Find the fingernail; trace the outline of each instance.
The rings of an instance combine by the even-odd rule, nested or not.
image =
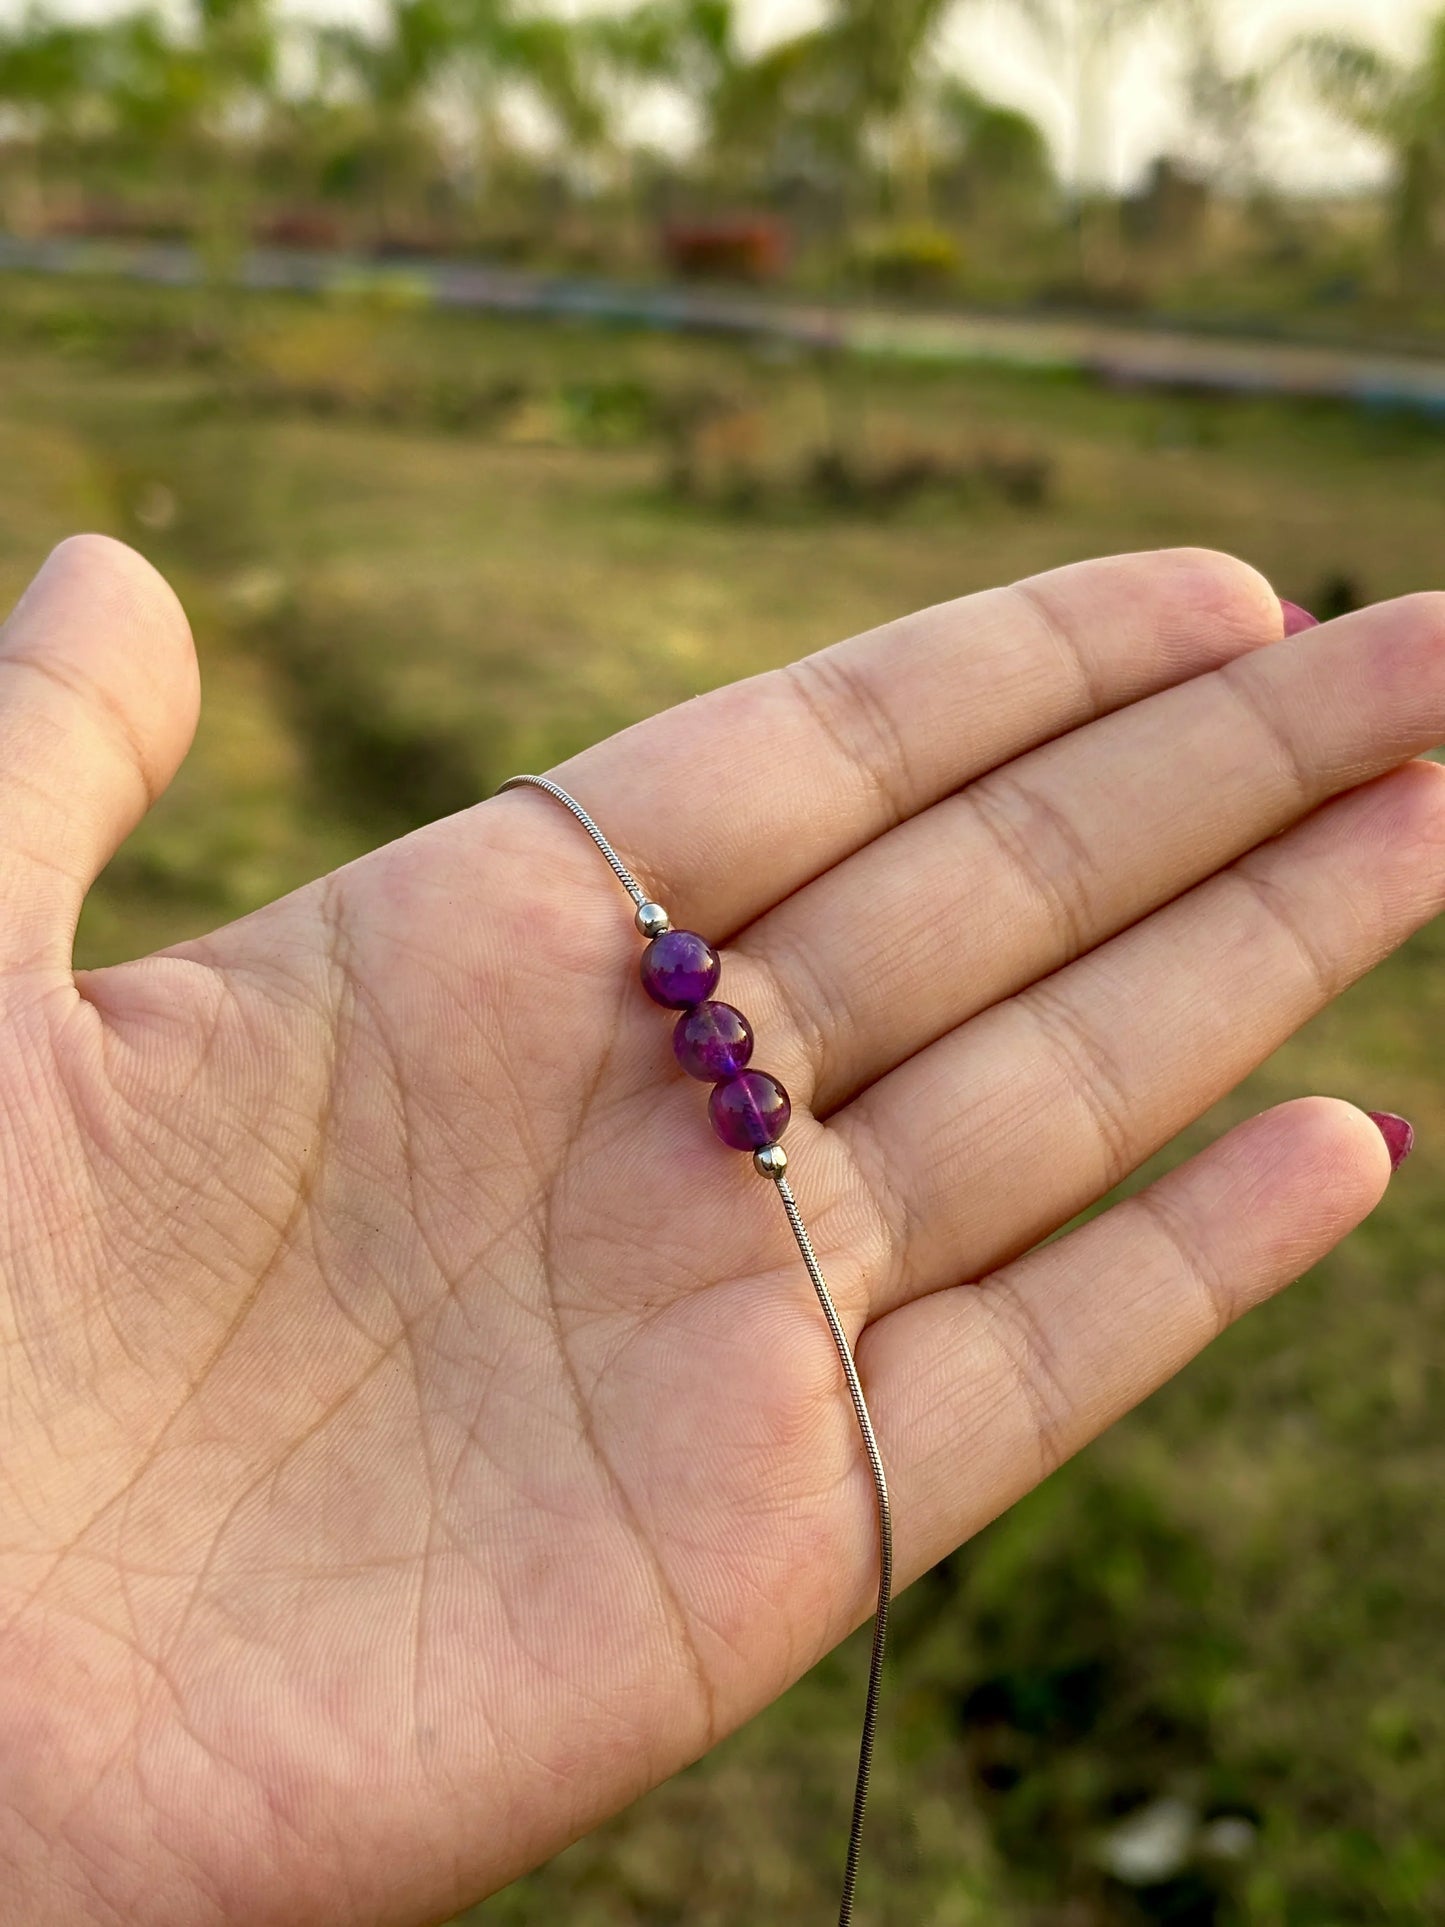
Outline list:
[[[1415,1132],[1410,1122],[1397,1114],[1370,1111],[1369,1115],[1383,1136],[1390,1154],[1392,1170],[1397,1170],[1412,1151],[1415,1141]]]
[[[1283,615],[1286,637],[1291,637],[1309,629],[1320,625],[1318,619],[1300,605],[1281,597],[1280,604]]]

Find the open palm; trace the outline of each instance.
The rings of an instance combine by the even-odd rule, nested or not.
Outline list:
[[[0,1487],[0,1829],[6,1921],[397,1923],[430,1919],[521,1872],[708,1747],[776,1695],[871,1610],[877,1549],[872,1490],[834,1352],[772,1189],[708,1132],[703,1089],[676,1073],[666,1018],[640,992],[631,905],[566,812],[536,792],[512,793],[422,831],[206,939],[75,981],[69,952],[83,891],[184,754],[196,707],[191,642],[169,591],[128,550],[92,537],[58,550],[0,639],[0,1161],[5,1209]],[[1065,1239],[1040,1243],[1185,1125],[1445,900],[1445,771],[1406,760],[1445,735],[1445,602],[1416,597],[1289,640],[1269,587],[1240,563],[1194,551],[1093,563],[922,614],[638,726],[561,771],[656,898],[725,948],[722,988],[793,1095],[792,1176],[860,1362],[893,1488],[902,1584],[947,1552],[1183,1363],[1230,1318],[1310,1265],[1374,1206],[1390,1172],[1381,1134],[1347,1103],[1311,1098],[1265,1115]]]

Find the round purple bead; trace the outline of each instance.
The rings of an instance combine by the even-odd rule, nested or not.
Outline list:
[[[680,930],[671,930],[651,941],[644,950],[641,961],[641,981],[649,997],[666,1008],[687,1010],[708,999],[717,986],[721,971],[720,961],[712,946],[696,933]]]
[[[709,1098],[709,1115],[715,1133],[725,1144],[739,1151],[753,1152],[778,1142],[786,1130],[791,1114],[791,1103],[782,1085],[768,1073],[747,1069],[714,1088]]]
[[[675,1025],[673,1041],[675,1055],[680,1066],[688,1075],[705,1082],[718,1083],[733,1077],[745,1067],[751,1056],[754,1040],[747,1018],[725,1002],[707,1001],[684,1013]]]

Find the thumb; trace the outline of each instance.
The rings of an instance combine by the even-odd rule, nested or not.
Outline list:
[[[198,673],[189,627],[173,591],[139,554],[104,536],[71,537],[53,552],[0,632],[0,975],[0,979],[69,973],[76,925],[87,890],[113,853],[169,784],[191,743],[199,705]]]

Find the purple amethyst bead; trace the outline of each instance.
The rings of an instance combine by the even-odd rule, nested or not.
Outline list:
[[[641,961],[641,981],[649,997],[666,1008],[687,1010],[705,1001],[717,987],[721,970],[720,960],[710,944],[696,933],[680,930],[671,930],[651,941],[644,950]]]
[[[791,1103],[782,1085],[768,1073],[747,1069],[714,1088],[709,1098],[709,1115],[715,1133],[725,1144],[739,1151],[754,1152],[777,1142],[785,1132],[791,1115]]]
[[[733,1077],[745,1067],[752,1053],[754,1037],[747,1019],[733,1007],[723,1002],[707,1001],[684,1013],[676,1024],[673,1037],[674,1052],[680,1066],[690,1076],[704,1082],[717,1083]]]

